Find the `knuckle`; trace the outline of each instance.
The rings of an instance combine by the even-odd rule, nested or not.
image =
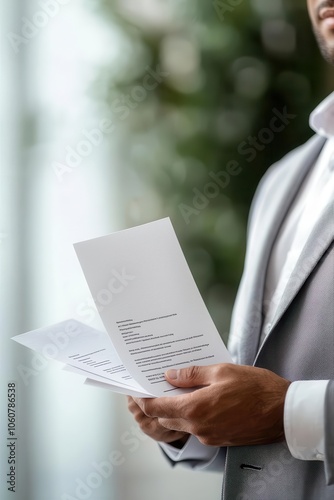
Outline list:
[[[138,411],[137,411],[133,413],[134,418],[137,423],[141,426],[142,426],[142,424],[146,418],[146,417],[142,412]]]
[[[213,437],[205,434],[204,434],[196,436],[198,439],[203,445],[208,446],[214,446],[214,441]]]
[[[141,408],[144,414],[148,417],[153,417],[152,413],[150,409],[150,407],[149,400],[147,400],[145,399],[142,403]]]
[[[199,425],[194,423],[190,423],[189,428],[190,433],[198,438],[201,434],[201,430]]]
[[[144,414],[148,416],[147,413],[148,412],[147,408],[147,404],[145,400],[143,401],[142,401],[141,405],[141,409]]]
[[[215,365],[213,368],[214,377],[217,378],[221,377],[224,373],[226,369],[226,365],[224,364],[217,364],[219,365]]]
[[[155,431],[155,426],[153,421],[149,419],[143,419],[142,423],[141,424],[141,428],[144,433],[148,435],[152,435]]]
[[[214,370],[214,374],[216,379],[218,379],[218,380],[231,374],[234,369],[234,365],[229,363],[221,363],[223,364],[219,364],[215,365]]]
[[[158,424],[161,428],[168,429],[169,423],[167,419],[162,418],[158,418],[157,421]]]
[[[198,378],[199,371],[199,367],[197,366],[193,366],[185,368],[185,375],[186,379],[190,381],[195,380]]]
[[[128,398],[128,402],[127,404],[129,411],[133,413],[133,412],[137,406],[133,399],[132,398]]]

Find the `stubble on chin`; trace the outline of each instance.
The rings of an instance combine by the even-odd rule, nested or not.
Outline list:
[[[334,43],[332,47],[331,47],[327,44],[324,38],[321,34],[317,29],[314,29],[315,36],[320,49],[322,55],[326,61],[330,64],[334,66]]]

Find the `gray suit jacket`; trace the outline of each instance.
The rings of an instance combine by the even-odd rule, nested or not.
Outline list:
[[[248,244],[244,271],[233,313],[229,346],[229,350],[237,363],[266,368],[291,381],[302,380],[330,380],[326,395],[326,409],[325,435],[326,451],[325,462],[296,460],[290,453],[286,443],[257,446],[233,447],[221,450],[221,455],[226,454],[223,487],[223,500],[334,500],[334,202],[324,211],[304,249],[277,309],[270,333],[260,347],[260,337],[263,320],[262,307],[265,277],[271,250],[283,220],[305,177],[322,150],[325,140],[315,135],[308,143],[289,154],[267,172],[260,184],[252,204],[249,225]]]
[[[292,457],[285,443],[260,446],[228,448],[226,456],[223,498],[229,500],[334,500],[334,200],[322,215],[308,241],[278,306],[270,332],[261,346],[259,346],[262,323],[262,305],[265,276],[272,246],[287,212],[306,175],[316,160],[324,144],[324,140],[316,135],[308,143],[289,154],[280,162],[272,167],[261,181],[252,205],[249,225],[248,246],[243,276],[233,314],[229,348],[237,363],[266,368],[291,381],[302,380],[331,380],[326,395],[326,451],[325,462],[296,460]]]

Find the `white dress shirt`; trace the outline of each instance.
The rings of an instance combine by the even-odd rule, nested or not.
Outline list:
[[[276,311],[290,277],[305,244],[322,212],[334,198],[334,92],[321,103],[311,115],[310,120],[310,126],[317,133],[327,138],[328,140],[321,154],[305,180],[279,232],[270,258],[266,280],[263,309],[265,319],[261,337],[261,344],[270,332]],[[328,381],[298,381],[291,383],[286,396],[284,411],[284,427],[286,440],[291,453],[295,458],[303,460],[324,460],[324,418],[325,396]],[[181,450],[177,449],[170,445],[160,443],[162,447],[169,457],[175,461],[185,460],[190,458],[200,460],[200,469],[208,466],[215,460],[219,449],[202,445],[193,435]]]
[[[296,230],[296,234],[289,253],[285,265],[291,268],[296,263],[294,254],[300,253],[311,231],[322,212],[334,199],[334,92],[326,100],[321,103],[311,115],[310,120],[311,127],[320,135],[326,137],[328,141],[304,185],[301,196],[304,200],[305,205]],[[291,384],[286,395],[284,414],[284,422],[285,436],[290,452],[295,458],[303,460],[324,460],[324,424],[325,394],[328,381],[296,381]],[[274,293],[280,294],[283,290],[279,290]],[[287,269],[287,273],[291,273],[291,269]]]

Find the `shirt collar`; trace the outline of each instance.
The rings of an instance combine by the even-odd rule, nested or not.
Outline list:
[[[318,134],[329,139],[334,138],[334,92],[332,92],[326,99],[319,104],[315,110],[311,113],[310,118],[310,127]]]

